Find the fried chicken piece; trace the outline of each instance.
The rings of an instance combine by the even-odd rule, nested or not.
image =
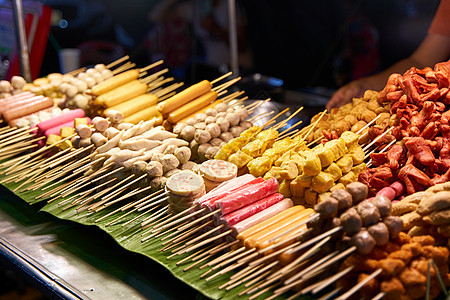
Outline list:
[[[400,245],[406,244],[412,242],[411,236],[410,238],[406,233],[402,232],[401,232],[398,237],[398,239],[397,239]]]
[[[404,269],[406,265],[405,264],[402,260],[398,259],[387,258],[379,261],[378,265],[382,270],[382,276],[394,276],[401,272]]]
[[[401,260],[402,261],[407,265],[409,264],[413,256],[413,255],[411,251],[403,250],[399,250],[389,254],[388,258],[397,259]]]
[[[394,300],[399,299],[402,294],[405,294],[405,289],[399,279],[395,277],[392,277],[391,279],[385,280],[381,282],[380,287],[381,291],[385,293],[385,297],[384,299],[388,300],[392,299]]]
[[[368,256],[368,258],[378,260],[383,259],[388,257],[388,253],[386,250],[386,249],[379,247],[375,247]]]
[[[428,265],[428,260],[423,257],[419,257],[411,261],[410,266],[412,268],[416,270],[422,274],[426,276],[427,275]],[[435,277],[436,272],[435,274],[434,268],[430,268],[430,275],[431,277]]]
[[[407,244],[402,245],[401,249],[405,251],[409,251],[411,252],[413,257],[415,257],[421,254],[422,252],[422,245],[416,242],[412,242]]]
[[[433,259],[436,265],[446,264],[448,260],[449,253],[448,249],[444,247],[424,246],[423,249],[423,254],[426,258]]]
[[[361,297],[369,299],[373,297],[378,293],[380,284],[378,280],[375,278],[373,278],[367,282],[360,290],[360,295]],[[358,283],[366,279],[369,275],[365,273],[360,273],[358,276]]]
[[[350,266],[354,266],[355,267],[354,271],[366,272],[371,273],[377,269],[378,269],[378,260],[373,259],[369,259],[365,256],[360,254],[355,254],[348,257],[348,258],[344,260],[340,267],[340,271]]]
[[[427,281],[427,277],[414,268],[408,267],[409,268],[405,268],[399,275],[399,278],[402,282],[404,286],[408,288],[409,287],[415,285],[425,285]]]
[[[407,287],[406,290],[407,295],[410,296],[411,299],[421,299],[425,298],[426,290],[426,282],[425,280],[425,284],[419,284]],[[427,278],[424,275],[425,279]]]
[[[392,252],[400,250],[401,247],[399,243],[394,243],[396,242],[389,241],[384,247],[384,248],[388,253],[392,253]]]
[[[423,246],[430,245],[434,245],[435,243],[435,239],[431,236],[428,235],[424,236],[417,236],[412,238],[411,241],[414,242],[418,243]]]

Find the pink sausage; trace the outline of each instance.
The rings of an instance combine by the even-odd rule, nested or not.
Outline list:
[[[271,178],[263,182],[251,185],[235,193],[226,196],[220,200],[216,204],[216,208],[220,209],[222,214],[224,215],[239,209],[277,192],[278,188],[278,183],[275,178]]]
[[[28,103],[33,102],[37,100],[42,99],[45,97],[41,95],[35,95],[33,96],[19,99],[15,99],[6,103],[1,104],[0,109],[0,114],[4,114],[4,113],[12,108],[24,105]]]
[[[396,192],[393,188],[389,187],[384,187],[375,195],[378,196],[384,196],[391,200],[395,199],[396,195]]]
[[[47,137],[51,134],[60,135],[60,131],[62,127],[74,127],[74,122],[72,119],[72,121],[62,124],[59,125],[49,129],[45,131],[45,136],[47,136]],[[86,117],[88,124],[92,123],[91,122],[91,119],[88,117]]]
[[[46,108],[52,107],[54,104],[53,99],[46,97],[29,102],[28,102],[22,105],[11,108],[3,113],[3,116],[5,120],[9,122],[10,121],[17,118],[28,115]]]
[[[255,214],[260,212],[273,205],[281,201],[284,197],[280,193],[276,193],[255,202],[240,209],[228,214],[221,217],[220,220],[226,224],[231,227],[238,223]]]
[[[258,224],[293,206],[292,199],[287,198],[269,207],[262,211],[257,213],[250,217],[236,224],[232,227],[237,234],[238,234],[249,228]]]
[[[18,94],[9,96],[2,99],[0,99],[0,105],[2,105],[10,102],[13,101],[31,97],[36,96],[36,95],[30,92],[23,92]]]
[[[404,184],[400,181],[396,181],[390,185],[390,189],[391,187],[395,192],[395,196],[397,197],[401,195],[405,192],[405,188]]]
[[[75,118],[83,118],[85,115],[84,110],[80,109],[76,109],[60,114],[60,115],[45,121],[39,123],[37,126],[38,127],[40,132],[45,132],[50,129],[65,123],[72,122],[72,128],[73,126],[73,122]]]

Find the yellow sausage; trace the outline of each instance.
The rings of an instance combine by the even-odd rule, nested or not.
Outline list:
[[[258,233],[251,236],[244,241],[244,245],[248,248],[252,248],[256,247],[257,242],[266,237],[267,236],[272,235],[275,233],[280,233],[288,226],[297,219],[302,218],[302,216],[308,213],[307,209],[300,211],[293,215],[282,220],[279,220],[277,223],[270,226],[264,230],[263,230]]]
[[[105,116],[109,110],[114,110],[119,111],[126,117],[127,117],[144,109],[157,104],[159,99],[156,95],[152,94],[143,94],[121,103],[110,107],[104,111]]]
[[[278,223],[279,221],[287,218],[305,209],[305,207],[300,205],[298,205],[287,209],[284,211],[258,224],[249,228],[238,234],[236,238],[242,242],[243,242],[248,238],[268,228],[273,225]]]
[[[132,69],[119,74],[112,77],[92,87],[91,92],[92,94],[97,96],[101,95],[122,85],[131,81],[135,80],[139,78],[139,71],[136,69]]]
[[[153,119],[155,116],[158,120],[161,119],[160,123],[154,125],[158,125],[162,123],[162,116],[160,112],[156,109],[156,105],[152,106],[144,109],[127,117],[124,118],[123,122],[131,123],[136,124],[140,122],[141,121],[145,121]]]
[[[186,104],[180,107],[169,113],[168,120],[170,123],[174,124],[183,118],[191,114],[208,105],[212,102],[217,99],[217,92],[211,91],[200,96]]]
[[[143,83],[138,80],[133,80],[106,93],[99,96],[95,99],[95,105],[101,105],[104,107],[111,107],[138,96],[144,94],[148,87],[145,83]]]
[[[191,86],[176,94],[170,98],[158,104],[158,110],[164,115],[169,113],[182,106],[192,100],[210,91],[211,89],[211,84],[208,80],[204,80],[200,82]]]
[[[297,228],[298,224],[303,221],[311,215],[315,211],[309,208],[302,211],[302,216],[292,222],[287,226],[279,230],[272,233],[257,241],[255,246],[259,250],[263,249],[275,243],[292,240],[291,243],[295,240],[292,238],[297,235],[302,228],[306,228],[306,224],[302,225],[301,227]],[[275,241],[271,242],[272,239],[280,234],[294,228],[294,230],[290,232],[285,234],[279,238]],[[287,243],[282,245],[287,246]]]
[[[205,107],[185,117],[177,122],[178,123],[182,123],[186,122],[186,120],[190,118],[195,117],[196,114],[201,113],[205,113],[208,108],[213,108],[220,103],[222,103],[222,101],[218,99],[219,100],[217,100]]]

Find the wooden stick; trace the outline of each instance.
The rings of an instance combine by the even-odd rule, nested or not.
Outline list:
[[[228,242],[224,242],[216,246],[215,246],[206,252],[203,253],[192,258],[192,261],[197,261],[203,257],[207,255],[214,255],[227,248],[239,242],[240,241],[235,241],[230,243]],[[177,264],[177,266],[179,262],[180,263],[179,261]]]
[[[377,269],[377,270],[373,272],[368,276],[361,281],[348,291],[345,293],[339,296],[336,300],[343,300],[348,298],[356,292],[361,288],[367,283],[374,278],[379,275],[382,271],[382,269]]]
[[[242,79],[240,78],[242,77],[238,77],[233,79],[232,79],[218,86],[211,89],[212,91],[216,91],[218,93],[223,90],[227,89],[227,88]]]
[[[224,288],[228,291],[257,276],[265,272],[266,276],[272,273],[272,270],[269,269],[271,269],[279,263],[278,259],[260,269],[255,272],[254,268],[250,269],[249,272],[245,273],[245,279],[241,279],[242,277],[237,278],[226,283],[221,286],[219,286],[219,290]],[[268,270],[271,270],[267,272],[266,271]],[[252,274],[247,274],[250,273]]]
[[[193,208],[194,207],[190,207],[174,215],[171,219],[167,220],[167,223],[166,224],[172,221],[185,214],[186,213],[190,212]],[[154,229],[157,229],[158,228],[158,224],[157,227],[156,225]],[[159,226],[165,225],[163,224],[159,224]]]
[[[220,99],[222,102],[227,103],[244,94],[246,92],[242,91],[238,91],[236,92],[235,92],[221,98]]]
[[[137,65],[135,63],[127,62],[126,63],[120,66],[113,70],[112,71],[113,75],[116,75],[123,72],[133,68]]]
[[[222,262],[232,256],[243,252],[243,251],[247,249],[244,247],[240,247],[240,248],[227,252],[213,260],[199,267],[199,269],[202,269],[206,267],[210,267],[216,265],[221,262]]]
[[[213,245],[207,247],[196,252],[182,259],[175,264],[178,266],[187,261],[192,259],[192,258],[204,253],[207,251],[212,249],[213,247]]]
[[[234,257],[230,258],[223,262],[213,267],[211,270],[215,270],[223,266],[225,266],[232,262],[233,262],[244,256],[249,254],[254,251],[256,250],[254,249],[250,249]],[[206,283],[207,282],[215,278],[220,275],[222,275],[240,266],[246,262],[242,263],[237,262],[239,263],[235,264],[234,264],[216,273],[205,279]]]
[[[129,56],[127,55],[114,61],[107,65],[106,66],[107,69],[109,69],[123,62],[124,61],[129,59]]]
[[[211,81],[210,84],[213,85],[218,82],[228,77],[233,73],[231,72],[229,72]]]
[[[319,282],[310,290],[313,293],[311,294],[316,294],[321,291],[328,286],[341,278],[354,269],[354,266],[350,266],[345,269],[341,271],[336,274],[329,277]],[[306,291],[306,293],[308,292],[310,291]]]
[[[301,111],[303,110],[303,107],[301,107],[298,109],[293,113],[286,119],[282,120],[279,124],[274,126],[274,129],[277,130],[284,126],[285,125],[296,115]]]
[[[364,153],[365,152],[376,142],[391,131],[395,127],[390,127],[390,128],[380,135],[376,137],[373,141],[363,148]]]
[[[154,208],[147,211],[143,213],[142,213],[136,217],[122,225],[122,227],[126,226],[132,222],[138,219],[144,215],[150,212],[154,209],[160,206],[158,206],[154,207]],[[158,212],[165,210],[166,212],[169,207],[168,205],[166,206],[165,206]]]
[[[206,227],[211,224],[212,224],[213,220],[210,221],[203,224],[202,225],[192,229],[181,235],[180,235],[174,239],[169,241],[164,242],[166,243],[161,243],[164,245],[176,243],[185,239],[189,236],[202,229]],[[148,238],[149,237],[145,238],[148,239]]]
[[[103,196],[101,199],[104,201],[108,201],[113,198],[121,191],[122,191],[127,188],[131,185],[143,179],[148,175],[146,174],[142,174],[142,175],[138,177],[124,185],[120,187],[121,188],[112,193],[108,195]],[[105,208],[106,207],[113,204],[114,203],[118,202],[116,201],[110,201],[109,203],[105,204]]]
[[[122,207],[121,210],[124,211],[128,209],[133,206],[134,206],[137,208],[138,208],[147,203],[149,203],[145,201],[147,200],[151,201],[155,199],[151,199],[161,193],[164,195],[167,193],[162,189],[161,189],[145,197],[138,200],[133,204],[133,203],[128,204]]]
[[[364,130],[375,122],[381,115],[380,114],[376,116],[378,117],[376,117],[368,123],[358,131],[357,130],[356,134],[361,134]]]
[[[185,84],[182,82],[178,83],[176,83],[162,89],[157,91],[154,91],[153,94],[159,97],[161,97],[179,88]]]
[[[192,213],[180,218],[178,218],[167,224],[160,224],[157,226],[155,226],[154,230],[158,230],[159,229],[160,231],[164,230],[189,218],[199,214],[203,212],[203,210],[197,210]]]
[[[142,72],[144,72],[151,69],[164,63],[164,61],[162,60],[158,60],[160,61],[157,61],[145,67],[140,69],[139,71]]]
[[[253,117],[248,119],[249,122],[256,122],[275,113],[275,111],[273,110],[269,112],[265,112],[258,115],[253,116]]]

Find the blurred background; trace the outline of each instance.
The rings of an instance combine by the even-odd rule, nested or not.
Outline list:
[[[253,98],[263,91],[282,103],[296,101],[296,91],[328,96],[338,87],[352,80],[384,68],[410,54],[424,37],[438,4],[439,0],[283,0],[279,1],[259,0],[236,0],[237,11],[236,15],[240,74],[243,78],[240,85]],[[129,1],[107,0],[47,0],[43,1],[23,1],[25,9],[43,4],[52,8],[50,31],[40,71],[40,76],[59,71],[58,51],[63,48],[77,48],[81,50],[81,66],[110,62],[126,54],[140,67],[162,58],[173,76],[186,83],[193,83],[203,79],[211,79],[230,70],[227,0],[133,0]],[[0,46],[3,61],[8,60],[8,53]],[[0,6],[7,8],[9,1],[0,1]],[[0,33],[5,31],[0,22]]]

